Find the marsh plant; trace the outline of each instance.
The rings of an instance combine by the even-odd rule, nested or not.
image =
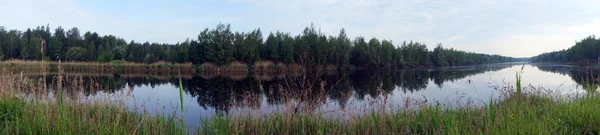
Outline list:
[[[130,110],[145,110],[142,108],[131,108],[125,105],[122,99],[113,99],[116,97],[109,97],[90,99],[81,99],[82,95],[95,89],[93,81],[90,83],[83,81],[82,77],[64,75],[61,71],[57,76],[52,78],[49,89],[45,90],[43,86],[48,84],[41,83],[44,78],[30,78],[21,74],[15,74],[3,68],[0,78],[0,134],[184,134],[186,129],[178,123],[179,119],[174,115],[150,115],[144,111],[140,114]],[[59,63],[58,70],[62,69]]]

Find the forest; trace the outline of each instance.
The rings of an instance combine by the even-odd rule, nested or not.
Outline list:
[[[218,65],[224,65],[237,61],[250,64],[260,61],[269,61],[287,64],[301,64],[307,66],[332,65],[339,67],[355,67],[367,69],[390,68],[403,68],[449,66],[494,63],[515,61],[514,58],[497,55],[492,55],[461,51],[450,48],[443,48],[440,42],[433,50],[429,50],[425,44],[411,41],[405,41],[397,44],[389,40],[373,38],[356,37],[352,39],[346,35],[345,29],[341,29],[337,36],[326,35],[319,31],[312,25],[307,27],[298,35],[282,32],[270,32],[265,39],[260,28],[247,32],[233,32],[228,24],[218,24],[215,28],[211,29],[206,28],[198,34],[197,39],[189,39],[175,44],[128,41],[112,35],[99,35],[98,33],[89,31],[82,34],[79,29],[75,27],[68,29],[58,27],[51,31],[49,26],[39,26],[34,29],[29,28],[25,31],[13,30],[8,30],[0,25],[0,60],[15,59],[29,60],[66,61],[88,61],[109,62],[115,60],[121,60],[140,63],[153,63],[159,61],[178,63],[191,63],[198,65],[208,62]]]
[[[588,36],[582,40],[575,43],[575,45],[567,49],[556,51],[544,53],[534,57],[533,56],[531,60],[534,62],[552,62],[572,64],[583,65],[589,65],[600,64],[600,39],[598,39],[594,36]]]

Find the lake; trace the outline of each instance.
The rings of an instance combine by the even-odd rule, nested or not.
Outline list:
[[[322,89],[324,96],[323,101],[316,102],[317,110],[333,116],[340,112],[352,112],[360,115],[361,110],[370,109],[382,106],[373,105],[373,101],[385,99],[386,107],[393,110],[413,108],[415,104],[435,104],[446,107],[483,106],[491,100],[496,100],[502,97],[502,87],[514,86],[516,74],[520,73],[523,86],[527,86],[526,90],[533,91],[541,91],[547,94],[558,97],[578,95],[586,93],[582,86],[587,80],[597,79],[599,70],[595,68],[551,64],[507,63],[482,65],[449,67],[430,69],[419,69],[388,71],[309,71],[305,73],[277,74],[259,74],[249,75],[232,73],[228,74],[182,74],[182,81],[185,111],[182,115],[187,125],[193,126],[199,123],[200,119],[218,115],[223,115],[239,113],[250,111],[266,114],[276,111],[281,111],[283,104],[290,102],[286,95],[302,94],[292,92],[284,93],[280,90],[290,86],[304,83],[317,89]],[[144,108],[133,110],[140,112],[171,114],[179,109],[180,98],[178,85],[179,81],[179,75],[123,74],[79,73],[66,73],[66,76],[76,81],[71,83],[87,86],[78,94],[71,94],[70,99],[85,101],[100,98],[120,99],[134,108]],[[51,74],[47,79],[50,84],[53,79]],[[38,75],[23,73],[32,77]]]

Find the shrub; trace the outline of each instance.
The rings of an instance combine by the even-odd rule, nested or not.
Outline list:
[[[153,54],[149,53],[151,54],[147,54],[144,58],[144,63],[150,64],[155,62],[157,61],[157,57]]]
[[[124,62],[121,60],[114,60],[111,62],[113,67],[115,70],[120,68],[122,63]]]
[[[114,58],[114,54],[112,53],[104,53],[100,56],[99,57],[98,61],[101,62],[109,62],[113,60]]]
[[[67,50],[67,52],[66,56],[68,60],[82,61],[85,60],[87,54],[87,50],[81,47],[72,47]]]

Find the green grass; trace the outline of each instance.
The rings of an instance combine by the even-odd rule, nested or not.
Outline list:
[[[184,89],[183,91],[183,86],[181,78],[181,74],[179,71],[179,96],[180,100],[181,112],[179,112],[183,115],[185,111],[184,104],[184,99],[183,95]],[[180,123],[181,127],[185,128],[185,124],[184,119],[180,119]],[[182,132],[182,135],[186,133],[184,132]]]
[[[76,92],[64,88],[61,82],[65,82],[61,73],[57,78],[55,86],[57,87],[54,94],[54,99],[49,98],[44,91],[43,83],[34,83],[25,79],[18,75],[9,75],[4,71],[0,77],[0,134],[76,134],[74,135],[84,134],[185,134],[186,129],[179,123],[181,119],[174,116],[156,115],[151,115],[134,111],[141,108],[128,108],[122,100],[101,99],[83,102],[75,100],[69,99],[69,96],[63,96],[63,94]]]
[[[203,120],[202,128],[199,132],[210,134],[387,134],[391,133],[406,134],[598,134],[600,130],[600,97],[589,97],[567,101],[556,101],[545,97],[524,95],[521,99],[515,97],[496,103],[480,108],[464,108],[444,109],[434,106],[430,106],[411,111],[398,111],[389,113],[373,110],[362,116],[353,116],[348,120],[329,119],[318,115],[296,115],[281,113],[264,116],[231,116],[215,117]]]
[[[23,100],[18,98],[4,98],[0,100],[0,134],[182,134],[185,130],[177,122],[178,119],[172,117],[156,116],[151,116],[127,111],[127,109],[119,105],[110,103],[96,103],[92,104],[84,103],[64,103],[62,111],[58,104]]]

